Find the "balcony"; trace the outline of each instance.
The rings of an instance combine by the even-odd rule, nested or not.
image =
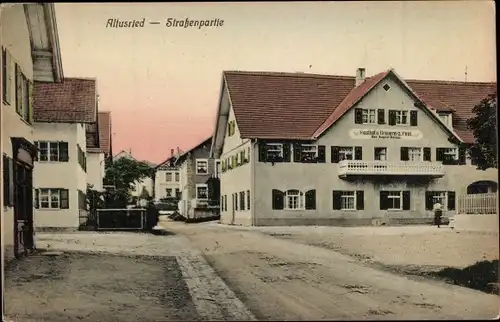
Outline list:
[[[410,175],[425,176],[440,177],[444,176],[444,167],[442,163],[434,162],[424,162],[402,161],[396,162],[378,161],[344,160],[339,162],[338,171],[340,177],[363,175],[379,175],[412,176]]]

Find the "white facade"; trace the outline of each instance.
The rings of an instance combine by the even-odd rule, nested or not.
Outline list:
[[[79,153],[86,157],[86,136],[84,124],[78,123],[34,123],[35,130],[34,139],[39,150],[38,157],[34,170],[35,208],[34,224],[36,229],[43,228],[79,228],[80,211],[85,211],[86,207],[83,203],[82,194],[86,194],[87,184],[87,161],[82,161]],[[67,153],[67,161],[62,156]],[[67,152],[63,149],[67,145]],[[43,155],[48,151],[48,156]]]
[[[87,183],[92,186],[93,189],[99,191],[103,191],[103,179],[105,175],[105,157],[103,152],[93,151],[87,151]]]
[[[155,172],[155,201],[159,201],[160,199],[176,197],[181,191],[181,174],[179,168],[160,168]]]

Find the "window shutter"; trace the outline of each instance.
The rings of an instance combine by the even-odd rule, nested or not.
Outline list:
[[[295,144],[293,144],[293,161],[298,163],[301,162],[301,145],[297,143]]]
[[[342,197],[342,192],[340,191],[335,191],[334,189],[332,196],[333,194],[332,202],[333,200],[333,210],[339,210],[341,209]]]
[[[378,124],[385,124],[385,110],[383,109],[378,109],[377,112]]]
[[[362,160],[362,147],[355,147],[354,154],[354,160]]]
[[[400,160],[403,161],[408,161],[409,159],[409,151],[408,147],[401,147],[400,150]]]
[[[331,163],[338,163],[340,158],[339,153],[340,147],[336,146],[332,146],[331,149]]]
[[[455,210],[456,208],[456,199],[455,195],[456,195],[454,191],[448,191],[447,194],[447,209],[450,210]]]
[[[410,126],[418,126],[418,111],[414,110],[410,111]]]
[[[424,147],[423,150],[423,160],[426,161],[431,161],[431,148],[429,147]]]
[[[289,162],[291,161],[291,157],[290,144],[288,143],[284,143],[283,146],[283,162]]]
[[[15,172],[15,168],[14,170],[15,164],[13,160],[14,159],[8,158],[9,168],[9,173],[8,178],[9,176],[8,186],[9,194],[8,205],[12,207],[13,207],[15,202],[14,197],[15,199],[15,176],[14,178]]]
[[[9,200],[10,202],[9,193],[10,172],[9,169],[9,158],[5,155],[3,155],[3,170],[2,168],[3,174],[3,190],[4,188],[3,195],[4,199],[3,201],[3,205],[5,206],[9,206]]]
[[[250,196],[250,190],[247,190],[247,210],[250,210],[250,199],[251,201]]]
[[[402,198],[403,196],[402,205],[403,210],[410,210],[411,206],[411,200],[410,202],[411,196],[410,191],[403,191]]]
[[[272,209],[276,210],[280,210],[284,209],[284,194],[282,191],[275,189],[273,189],[272,192]]]
[[[324,145],[319,145],[318,148],[318,157],[317,162],[320,163],[325,163],[326,161],[326,149]]]
[[[361,124],[363,123],[362,116],[362,109],[360,108],[356,108],[354,109],[355,111],[355,124]]]
[[[310,190],[305,193],[305,209],[308,210],[315,210],[316,208],[316,191],[314,190]]]
[[[22,74],[19,65],[15,64],[15,76],[16,96],[16,112],[21,115],[22,115]]]
[[[442,148],[436,148],[436,161],[441,161],[441,163],[444,159],[444,149]]]
[[[39,189],[34,189],[35,194],[34,207],[35,209],[39,209]]]
[[[266,142],[260,142],[258,143],[259,157],[259,162],[266,162],[267,160],[267,147],[265,143]]]
[[[29,99],[28,112],[28,122],[32,123],[33,121],[33,106],[34,102],[33,89],[33,82],[31,81],[29,81],[28,86],[28,95]]]
[[[364,191],[356,191],[356,209],[359,210],[364,210]]]
[[[425,209],[428,210],[433,210],[433,192],[429,191],[426,191],[425,194]]]
[[[396,111],[393,110],[389,110],[388,114],[389,118],[389,125],[392,126],[396,125]]]
[[[67,189],[61,189],[59,190],[60,194],[60,208],[63,209],[69,209],[69,190]]]
[[[465,165],[466,163],[466,149],[464,148],[459,148],[458,151],[458,160],[460,165]]]
[[[59,161],[62,162],[68,162],[69,160],[69,156],[68,143],[66,142],[60,142],[58,143],[59,153]]]
[[[380,191],[380,210],[387,210],[389,208],[388,205],[388,198],[389,192],[387,191]]]
[[[5,99],[6,103],[11,104],[11,96],[12,92],[11,88],[12,84],[11,73],[11,69],[12,59],[10,53],[6,48],[5,50],[5,54],[6,52],[5,59],[6,68],[5,83],[5,88],[6,94]]]

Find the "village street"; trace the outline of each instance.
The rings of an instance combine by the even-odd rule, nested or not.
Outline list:
[[[84,321],[223,320],[396,319],[489,319],[499,315],[500,297],[478,291],[420,277],[409,277],[393,273],[370,265],[361,258],[350,256],[318,242],[320,234],[311,233],[312,228],[303,229],[313,239],[299,236],[297,227],[238,228],[209,223],[188,225],[176,222],[161,223],[171,234],[164,236],[133,233],[103,233],[37,234],[37,247],[64,250],[64,254],[57,256],[34,256],[7,270],[7,296],[6,309],[9,317],[19,321],[47,321],[80,320]],[[407,245],[394,245],[395,257],[402,256],[398,246]],[[330,228],[339,234],[347,228]],[[89,251],[95,254],[73,253],[69,251]],[[416,229],[405,228],[409,235]],[[331,229],[319,227],[323,232]],[[443,236],[449,232],[441,229]]]

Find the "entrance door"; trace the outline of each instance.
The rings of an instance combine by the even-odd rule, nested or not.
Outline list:
[[[29,251],[33,250],[34,245],[33,230],[33,182],[32,167],[26,165],[18,161],[15,165],[15,184],[14,189],[15,193],[14,206],[14,248],[15,256],[18,257],[27,256]]]

